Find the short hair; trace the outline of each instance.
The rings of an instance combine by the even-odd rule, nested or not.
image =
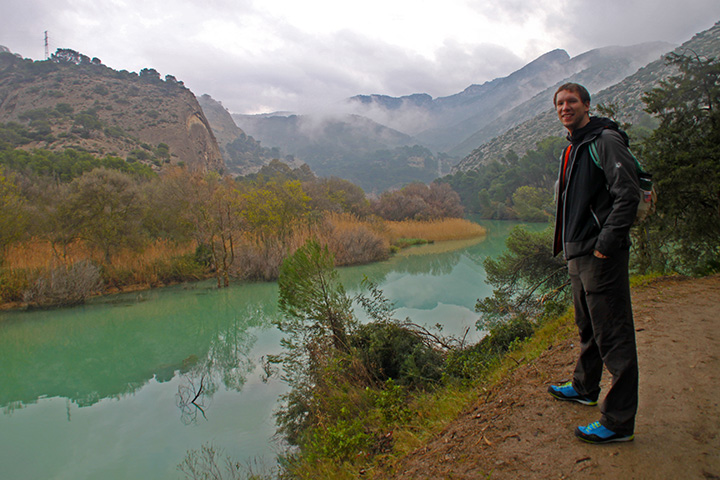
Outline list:
[[[570,82],[572,83],[566,83],[560,86],[557,90],[554,95],[553,100],[554,105],[556,105],[557,95],[562,91],[567,91],[572,92],[578,95],[583,103],[589,104],[591,100],[590,95],[586,88],[579,84]]]

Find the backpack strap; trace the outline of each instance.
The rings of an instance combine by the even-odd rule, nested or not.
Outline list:
[[[640,189],[641,191],[642,199],[639,204],[634,224],[641,223],[651,214],[656,210],[657,195],[652,178],[652,174],[644,170],[638,159],[628,147],[628,151],[634,160]],[[592,160],[598,168],[602,168],[599,162],[599,156],[595,142],[595,138],[589,145],[588,149]]]
[[[593,139],[589,146],[589,152],[592,160],[598,168],[602,168],[599,162],[599,155],[597,149],[596,143],[596,139]],[[652,175],[645,171],[637,158],[628,147],[628,152],[632,157],[635,163],[637,173],[639,177],[652,177]]]

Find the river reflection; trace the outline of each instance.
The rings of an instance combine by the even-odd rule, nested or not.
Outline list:
[[[210,281],[189,285],[96,299],[82,307],[48,311],[0,312],[0,409],[0,461],[6,478],[179,478],[176,468],[188,449],[196,449],[209,441],[222,447],[229,455],[241,461],[252,457],[272,459],[276,448],[271,440],[275,429],[272,413],[285,386],[277,380],[262,382],[261,356],[279,352],[280,333],[272,326],[277,314],[277,283],[240,284],[218,291]],[[448,334],[459,334],[475,325],[474,301],[491,293],[484,283],[483,258],[499,253],[511,224],[491,221],[489,237],[473,241],[413,247],[382,263],[340,269],[340,279],[351,296],[359,292],[364,277],[376,282],[397,308],[397,317],[428,325],[443,324]]]
[[[105,398],[118,398],[135,392],[152,378],[161,383],[171,380],[177,372],[186,373],[195,369],[197,364],[212,365],[213,375],[229,388],[241,390],[247,373],[254,367],[248,356],[257,339],[256,330],[269,327],[276,312],[275,295],[271,288],[258,289],[247,286],[254,301],[246,302],[242,293],[236,299],[227,292],[217,291],[204,283],[190,288],[181,287],[101,299],[79,308],[3,314],[0,341],[3,387],[0,391],[0,406],[6,409],[11,405],[34,403],[40,397],[65,397],[80,406],[90,406]]]

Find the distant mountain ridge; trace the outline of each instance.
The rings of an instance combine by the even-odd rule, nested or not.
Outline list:
[[[319,175],[335,175],[357,182],[357,173],[350,173],[360,168],[373,172],[380,182],[363,179],[360,186],[376,189],[380,185],[401,186],[413,181],[429,181],[431,170],[437,177],[458,169],[473,168],[477,153],[498,144],[497,137],[551,108],[552,91],[563,82],[576,81],[585,85],[593,93],[617,83],[672,49],[672,45],[662,42],[652,42],[628,47],[605,47],[592,50],[571,58],[565,50],[556,49],[541,56],[510,75],[480,84],[473,84],[457,94],[434,99],[428,94],[420,93],[399,97],[378,94],[353,96],[347,100],[347,107],[354,113],[329,116],[288,114],[232,115],[237,126],[267,146],[276,147],[300,161],[305,162]],[[397,166],[404,154],[392,150],[416,145],[427,150],[423,155],[430,170],[421,169],[391,168],[396,177],[388,179],[388,165],[393,163]],[[534,146],[534,141],[516,140],[513,149],[520,154]],[[557,125],[544,124],[548,135],[562,133]],[[420,166],[414,155],[406,160],[406,166]],[[357,162],[367,162],[359,168]]]
[[[210,124],[224,160],[227,174],[246,175],[257,172],[264,166],[274,159],[278,159],[282,156],[278,147],[266,148],[236,125],[231,115],[223,105],[205,93],[198,97],[198,101]],[[291,166],[296,167],[300,164],[290,156],[283,160]]]
[[[480,85],[472,85],[458,94],[430,100],[427,95],[419,94],[398,98],[379,96],[355,96],[349,100],[351,105],[355,105],[359,114],[365,115],[400,131],[406,118],[413,116],[422,118],[426,128],[414,133],[413,141],[432,150],[445,152],[453,156],[463,157],[479,145],[501,133],[503,128],[509,128],[538,113],[539,105],[528,104],[529,110],[516,110],[513,119],[502,122],[503,127],[498,131],[496,120],[511,110],[534,98],[538,94],[568,79],[581,79],[595,91],[618,82],[644,65],[670,50],[672,45],[662,42],[653,42],[629,47],[606,47],[593,50],[572,58],[563,50],[554,50],[543,55],[506,77],[498,78]]]
[[[358,168],[368,171],[359,182],[362,187],[375,189],[380,185],[400,186],[413,181],[424,181],[450,172],[450,168],[472,168],[472,161],[462,159],[484,145],[494,143],[496,137],[551,108],[552,91],[562,82],[575,81],[585,84],[593,93],[620,81],[671,49],[672,45],[661,41],[626,47],[605,47],[589,51],[572,58],[563,50],[557,49],[543,55],[508,76],[483,83],[471,85],[457,94],[434,99],[428,94],[420,93],[399,97],[378,94],[353,96],[347,102],[347,107],[354,113],[329,116],[287,114],[231,115],[237,126],[267,146],[276,147],[300,161],[305,162],[319,175],[335,175],[358,182]],[[389,168],[390,163],[399,166],[404,155],[393,150],[413,146],[426,150],[421,156],[428,161],[420,169],[416,154],[406,160],[405,165],[417,168]],[[372,172],[380,182],[373,182],[367,178]],[[557,124],[553,126],[549,133],[558,133]],[[390,169],[396,177],[388,179]],[[519,151],[530,148],[517,145]]]
[[[539,94],[534,98],[497,120],[484,136],[491,139],[481,144],[453,168],[453,171],[468,171],[494,160],[500,161],[510,149],[520,156],[532,148],[541,140],[549,136],[563,136],[567,133],[558,120],[551,102],[554,87]],[[660,58],[644,66],[631,75],[599,91],[592,88],[594,79],[585,75],[570,76],[571,80],[590,87],[593,107],[600,104],[613,105],[618,118],[631,123],[639,123],[648,118],[648,114],[644,112],[643,93],[651,89],[663,79],[677,73],[673,67],[666,65],[664,59]],[[672,51],[681,54],[686,53],[708,57],[720,58],[720,21],[712,27],[696,35]],[[537,115],[511,126],[510,120],[523,117],[516,111],[522,109],[529,111],[537,111]],[[546,106],[543,110],[540,107],[544,102]]]
[[[240,128],[265,144],[277,147],[297,160],[308,164],[318,176],[335,176],[346,179],[359,185],[368,193],[380,193],[387,188],[397,188],[414,181],[428,182],[448,172],[455,161],[434,155],[429,149],[413,146],[412,137],[358,115],[324,116],[281,114],[249,115],[232,114],[232,118]]]

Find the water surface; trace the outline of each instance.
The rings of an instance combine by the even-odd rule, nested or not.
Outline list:
[[[275,426],[272,414],[285,387],[279,380],[262,381],[261,356],[278,352],[281,335],[272,324],[278,314],[276,282],[236,284],[218,291],[210,281],[143,292],[104,297],[77,308],[44,311],[0,312],[0,479],[182,479],[177,467],[188,451],[210,443],[241,463],[252,461],[273,465],[278,447],[273,438]],[[480,240],[413,247],[382,263],[340,269],[341,280],[351,296],[358,292],[364,276],[377,283],[397,308],[395,316],[430,326],[442,324],[444,334],[463,335],[467,330],[471,339],[477,339],[475,300],[491,294],[481,262],[487,257],[499,255],[512,222],[481,222],[488,227],[488,236]]]

